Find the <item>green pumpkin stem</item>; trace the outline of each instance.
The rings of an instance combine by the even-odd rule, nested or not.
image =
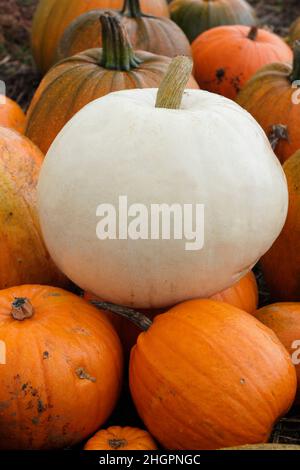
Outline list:
[[[140,312],[130,308],[106,302],[98,301],[93,299],[90,303],[100,309],[105,310],[118,315],[125,318],[130,321],[143,331],[147,331],[152,325],[152,321],[146,316]]]
[[[110,70],[129,71],[139,66],[141,61],[135,54],[132,47],[126,30],[119,16],[115,13],[107,11],[100,16],[100,20],[102,27],[102,59],[100,65],[105,68]]]
[[[298,80],[299,82],[300,78],[300,40],[298,40],[294,42],[293,50],[294,52],[293,69],[292,73],[290,77],[290,80],[292,83]]]
[[[131,18],[138,18],[143,16],[142,11],[141,13],[140,1],[138,0],[125,0],[124,3],[121,13],[123,16],[127,16]]]

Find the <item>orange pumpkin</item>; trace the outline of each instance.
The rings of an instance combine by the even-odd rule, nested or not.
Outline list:
[[[276,127],[278,124],[286,126],[286,135],[281,136],[274,148],[276,154],[282,163],[285,161],[300,148],[300,136],[298,123],[300,118],[299,93],[297,80],[300,81],[300,40],[294,45],[294,60],[293,65],[280,63],[275,63],[267,66],[258,71],[246,85],[237,97],[236,101],[249,112],[253,115],[269,137],[276,132]]]
[[[158,87],[172,59],[143,51],[133,52],[127,33],[118,16],[108,12],[101,15],[103,43],[103,49],[91,49],[63,61],[52,68],[42,81],[34,96],[27,115],[26,129],[25,134],[45,153],[59,132],[71,118],[75,114],[88,103],[111,92],[125,89],[140,88],[153,88]],[[190,87],[199,88],[193,78],[190,83]]]
[[[209,300],[195,300],[180,304],[164,314],[157,316],[148,330],[140,334],[136,346],[132,349],[130,361],[130,389],[136,407],[149,432],[167,449],[212,449],[247,444],[267,442],[275,422],[288,411],[294,400],[296,389],[296,373],[287,352],[274,333],[250,315],[226,303]]]
[[[143,13],[140,7],[140,0],[124,0],[123,9],[119,12],[120,18],[128,33],[133,47],[138,50],[142,50],[165,56],[172,57],[179,55],[191,55],[191,49],[188,40],[180,28],[168,18],[150,16]],[[93,10],[82,15],[74,20],[65,31],[58,48],[57,56],[58,60],[71,56],[90,48],[102,47],[102,40],[100,32],[99,19],[104,10]]]
[[[14,101],[4,95],[0,95],[0,126],[12,128],[16,130],[21,133],[25,132],[24,131],[25,123],[25,115],[19,105]]]
[[[292,60],[292,52],[288,45],[278,36],[268,31],[254,27],[250,28],[246,26],[222,26],[211,29],[200,35],[192,44],[192,49],[194,61],[194,74],[200,88],[234,99],[247,81],[262,67],[273,62],[288,62]]]
[[[13,130],[8,128],[0,127],[0,252],[0,289],[26,283],[52,284],[62,286],[67,284],[66,278],[60,273],[51,260],[43,241],[38,222],[36,189],[39,172],[43,161],[43,156],[37,147],[25,137]]]
[[[226,302],[249,313],[253,313],[257,309],[258,303],[258,286],[253,272],[249,272],[236,284],[220,293],[215,294],[211,299]],[[128,319],[106,311],[105,314],[118,333],[123,345],[125,357],[129,357],[130,352],[132,348],[136,343],[137,339],[141,332],[140,328],[136,325],[126,320]],[[142,310],[140,311],[152,320],[159,314],[165,312],[169,309],[149,310]],[[92,294],[85,292],[84,295],[85,300],[90,302],[102,300]]]
[[[103,314],[80,298],[68,292],[56,288],[33,285],[26,285],[0,291],[0,335],[2,350],[2,360],[0,379],[0,449],[54,449],[72,445],[84,439],[99,428],[106,420],[115,406],[120,390],[122,374],[122,356],[120,342],[114,330]]]
[[[287,179],[289,195],[289,208],[286,222],[281,233],[271,248],[262,258],[260,262],[265,279],[272,296],[272,299],[276,301],[300,301],[300,204],[300,151],[298,151],[284,163],[283,168]]]
[[[144,450],[156,450],[157,447],[154,441],[148,432],[137,428],[127,427],[112,426],[105,430],[101,430],[94,435],[85,445],[84,450],[99,450],[112,451],[117,450],[121,451]]]
[[[32,29],[32,49],[35,60],[39,69],[44,73],[50,68],[54,61],[56,48],[66,28],[75,18],[88,11],[99,8],[104,9],[122,9],[123,0],[40,0],[33,20]],[[151,15],[169,17],[168,7],[165,0],[141,0],[141,6],[144,12]]]
[[[276,303],[262,308],[255,312],[256,318],[268,327],[274,331],[291,356],[296,369],[298,385],[296,400],[300,404],[300,303],[292,302],[288,302],[286,303]]]

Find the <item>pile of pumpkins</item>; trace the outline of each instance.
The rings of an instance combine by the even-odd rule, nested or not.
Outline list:
[[[300,75],[300,21],[294,23],[286,40],[258,26],[254,11],[245,0],[162,0],[40,0],[32,25],[32,51],[42,79],[26,114],[8,97],[0,107],[0,166],[1,172],[0,241],[0,449],[60,449],[87,441],[86,450],[183,449],[213,449],[267,443],[275,423],[300,399],[300,131],[298,127],[300,111],[297,87]],[[119,195],[127,195],[130,202],[145,204],[205,204],[204,244],[201,250],[184,250],[186,239],[148,240],[135,226],[136,239],[119,238],[99,240],[96,236],[96,210],[99,203],[117,203]],[[115,426],[105,430],[105,424],[116,407],[127,372],[132,400],[147,430]],[[274,303],[258,309],[258,287],[252,268],[259,261]]]

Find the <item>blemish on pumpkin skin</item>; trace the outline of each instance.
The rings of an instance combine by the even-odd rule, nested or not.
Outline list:
[[[0,411],[3,411],[9,408],[11,404],[11,402],[9,401],[2,401],[4,402],[0,402]]]
[[[246,382],[247,381],[243,378],[242,379],[241,377],[240,382],[243,386]]]
[[[72,332],[86,336],[91,336],[91,333],[87,330],[81,327],[74,327],[73,329],[72,327],[70,331]]]
[[[96,382],[96,378],[90,376],[84,368],[79,368],[75,370],[77,376],[81,379],[85,379],[95,383]]]
[[[220,83],[221,83],[225,77],[226,71],[225,73],[225,69],[221,68],[217,70],[216,71],[216,78],[219,84]]]
[[[48,351],[44,351],[43,354],[43,358],[44,360],[49,358],[50,355]]]
[[[32,422],[34,425],[38,425],[39,423],[40,422],[38,417],[34,417],[33,419],[32,417]]]
[[[38,402],[37,409],[39,414],[40,414],[47,410],[47,406],[43,404],[42,400],[39,399]]]

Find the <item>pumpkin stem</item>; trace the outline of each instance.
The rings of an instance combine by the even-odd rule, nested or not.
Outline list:
[[[298,40],[294,42],[293,50],[294,52],[293,66],[293,70],[292,73],[290,77],[290,81],[293,83],[295,81],[300,80],[300,40]]]
[[[100,20],[102,27],[102,55],[101,66],[107,69],[123,71],[129,71],[139,66],[142,61],[135,55],[126,30],[119,17],[115,13],[107,11],[100,16]]]
[[[138,18],[144,16],[141,11],[140,5],[140,1],[138,0],[125,0],[124,3],[123,8],[121,12],[121,15],[130,17],[131,18]]]
[[[257,37],[258,32],[258,28],[257,26],[253,26],[250,28],[247,38],[248,36],[248,39],[255,41]]]
[[[109,439],[108,442],[109,446],[113,449],[119,449],[127,445],[127,441],[124,439]]]
[[[288,130],[286,125],[278,124],[272,126],[271,130],[268,137],[273,150],[274,152],[280,140],[288,140]]]
[[[152,321],[147,317],[143,314],[133,309],[126,307],[121,306],[106,302],[92,300],[91,303],[98,308],[104,310],[109,311],[118,315],[124,317],[133,323],[143,331],[147,331],[151,327]]]
[[[23,321],[24,320],[32,317],[34,313],[34,310],[32,305],[28,298],[16,298],[15,299],[12,303],[12,307],[11,314],[14,319],[19,321]]]
[[[181,104],[184,91],[190,77],[192,70],[192,61],[187,56],[177,56],[172,61],[164,78],[161,83],[157,93],[156,108],[176,109],[180,109]]]

